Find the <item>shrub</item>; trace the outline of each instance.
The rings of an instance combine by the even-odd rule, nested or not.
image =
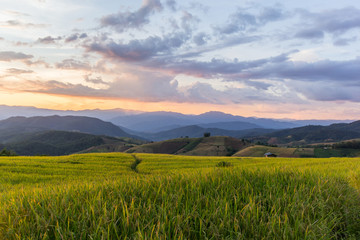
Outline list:
[[[220,167],[229,167],[233,166],[230,162],[222,161],[220,162],[215,166]]]

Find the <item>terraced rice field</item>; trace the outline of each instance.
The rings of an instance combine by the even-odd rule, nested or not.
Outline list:
[[[227,239],[360,239],[360,158],[334,158],[318,159],[282,158],[202,157],[148,154],[105,153],[107,154],[84,154],[56,157],[0,157],[0,239]],[[219,162],[228,162],[231,167],[217,167]]]

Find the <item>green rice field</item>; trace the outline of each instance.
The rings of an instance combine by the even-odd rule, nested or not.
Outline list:
[[[238,157],[200,157],[154,154],[98,153],[53,157],[0,157],[0,239],[189,239],[360,239],[360,158],[260,158]]]

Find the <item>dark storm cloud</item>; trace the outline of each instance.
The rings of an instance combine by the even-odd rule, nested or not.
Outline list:
[[[148,23],[149,23],[149,16],[157,11],[161,11],[163,7],[159,0],[144,0],[142,6],[137,11],[131,12],[121,12],[116,14],[112,14],[104,17],[101,20],[101,25],[104,27],[112,27],[118,32],[123,32],[129,29],[137,29]]]
[[[22,60],[27,60],[33,58],[33,55],[30,55],[19,52],[7,51],[3,51],[1,52],[0,53],[0,61],[5,61]]]
[[[326,11],[319,13],[312,13],[305,10],[298,10],[298,11],[302,17],[302,28],[295,35],[295,37],[304,38],[323,38],[325,33],[336,35],[340,35],[353,29],[360,28],[360,9],[353,7],[348,7],[346,8],[338,9]]]

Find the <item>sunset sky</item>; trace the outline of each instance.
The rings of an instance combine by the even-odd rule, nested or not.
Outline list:
[[[115,0],[2,0],[0,13],[0,104],[14,106],[33,106],[41,108],[78,110],[83,109],[105,109],[120,108],[147,111],[172,111],[195,114],[211,111],[220,111],[237,115],[276,118],[309,119],[360,119],[360,1],[348,0],[326,0],[280,1],[184,0]]]

